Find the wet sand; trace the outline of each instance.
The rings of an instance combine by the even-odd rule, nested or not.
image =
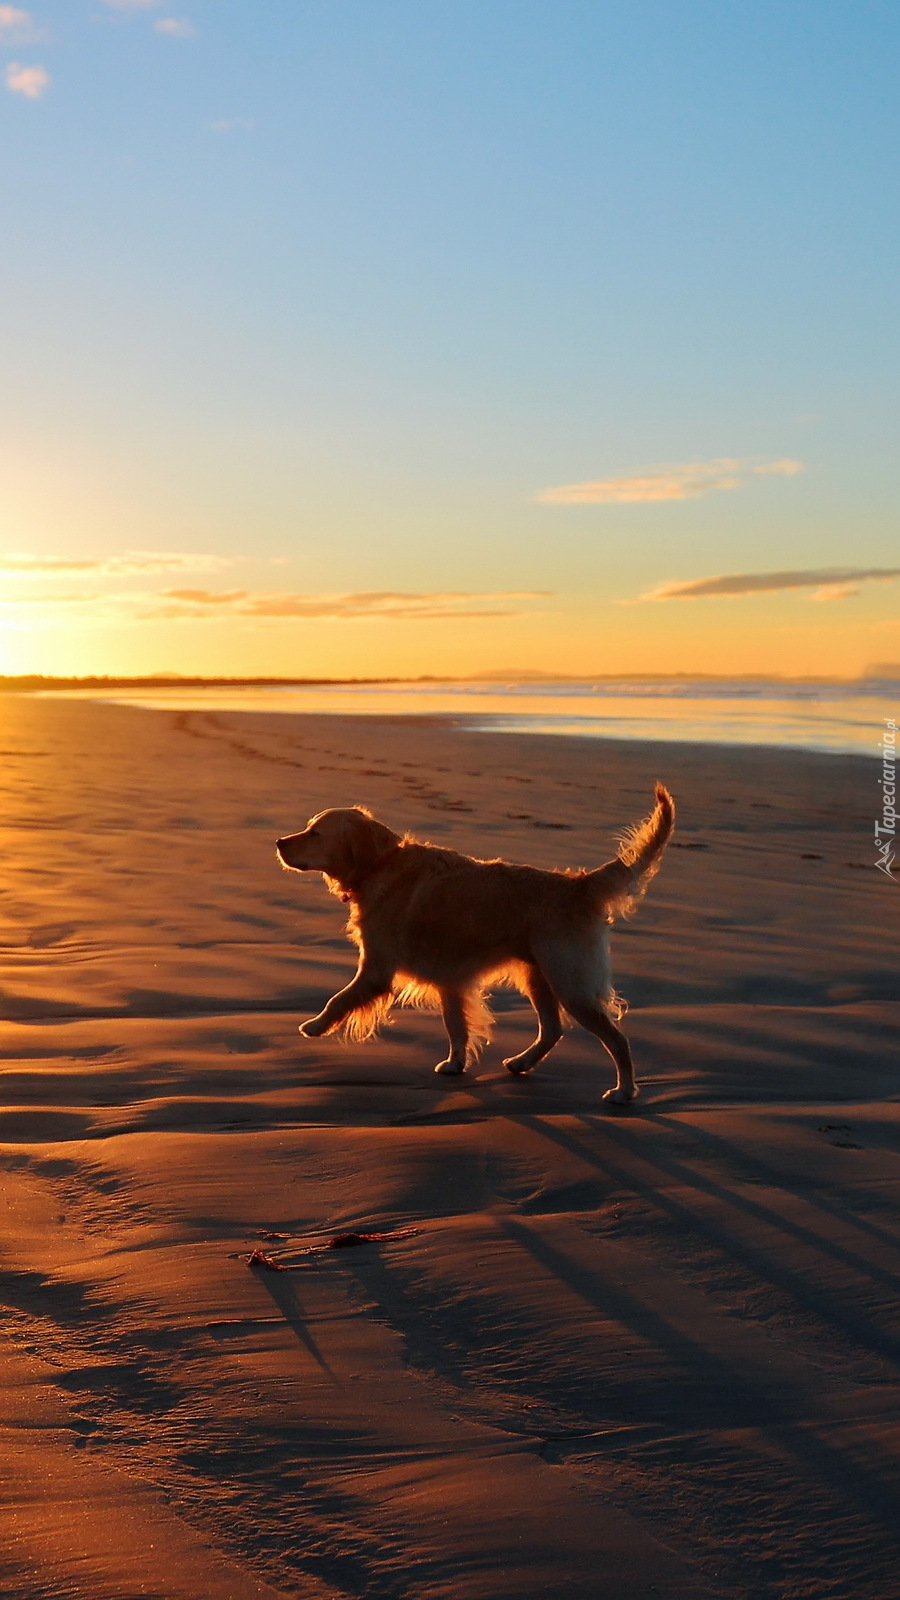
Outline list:
[[[787,752],[469,734],[437,721],[163,712],[11,696],[1,699],[2,1021],[0,1333],[0,1592],[14,1600],[66,1597],[362,1597],[366,1600],[845,1600],[887,1600],[900,1572],[900,1151],[897,934],[900,889],[874,870],[875,762]],[[635,921],[618,927],[612,953],[644,1095],[634,1113],[610,1114],[600,1102],[614,1075],[595,1040],[576,1030],[530,1078],[510,1080],[499,1061],[531,1038],[530,1012],[515,994],[496,996],[497,1037],[476,1071],[455,1082],[432,1075],[444,1043],[437,1017],[402,1011],[379,1042],[303,1041],[296,1029],[353,971],[342,906],[316,880],[278,871],[273,840],[325,805],[366,802],[391,825],[470,852],[549,865],[595,865],[613,853],[615,832],[648,811],[655,778],[670,784],[680,808],[677,837]],[[346,1249],[313,1249],[349,1231],[396,1234]],[[248,1267],[255,1246],[289,1270]]]

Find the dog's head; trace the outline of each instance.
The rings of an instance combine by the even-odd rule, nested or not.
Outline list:
[[[313,817],[303,831],[276,841],[277,857],[286,868],[298,871],[320,871],[343,888],[352,890],[400,844],[399,836],[361,807],[326,810]]]

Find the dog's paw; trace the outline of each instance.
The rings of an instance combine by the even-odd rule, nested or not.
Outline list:
[[[635,1086],[631,1090],[620,1088],[611,1089],[605,1092],[602,1098],[609,1106],[623,1106],[631,1104],[639,1095],[639,1088]]]
[[[299,1026],[299,1033],[303,1036],[309,1038],[316,1038],[322,1036],[327,1030],[327,1023],[323,1021],[320,1017],[315,1017],[307,1020]]]
[[[515,1076],[521,1076],[526,1074],[531,1071],[534,1065],[534,1061],[528,1059],[526,1055],[505,1059],[502,1063],[509,1073]]]
[[[455,1060],[452,1057],[438,1063],[434,1069],[435,1073],[441,1075],[461,1075],[465,1070],[463,1064]]]

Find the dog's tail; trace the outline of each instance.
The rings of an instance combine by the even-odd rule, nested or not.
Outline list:
[[[636,906],[659,867],[667,843],[674,829],[675,807],[673,797],[663,785],[658,783],[655,790],[656,804],[652,813],[643,821],[630,827],[622,837],[617,857],[586,876],[595,903],[606,911],[610,919],[629,914]]]

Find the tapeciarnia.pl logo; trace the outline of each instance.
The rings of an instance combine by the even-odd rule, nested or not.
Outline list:
[[[890,877],[894,877],[892,868],[895,857],[894,844],[896,836],[896,758],[897,722],[886,717],[880,748],[883,764],[879,780],[882,790],[882,820],[875,823],[876,868]]]

